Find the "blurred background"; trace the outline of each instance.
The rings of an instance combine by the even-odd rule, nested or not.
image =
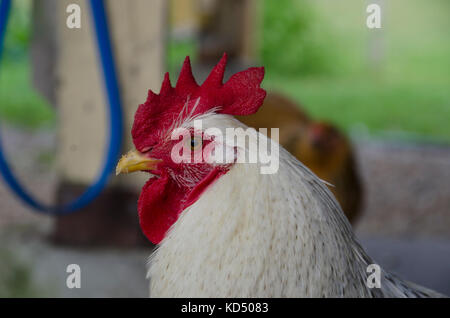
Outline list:
[[[170,71],[174,83],[186,54],[191,56],[195,76],[201,82],[225,51],[230,55],[228,75],[250,66],[263,65],[267,69],[263,85],[270,94],[259,115],[242,120],[255,127],[280,127],[281,143],[322,178],[336,185],[334,191],[368,253],[382,266],[409,280],[450,295],[450,2],[443,0],[422,1],[418,0],[338,0],[170,0],[105,0],[124,113],[124,150],[131,148],[129,129],[137,106],[145,100],[148,88],[158,92],[164,71]],[[36,198],[48,204],[67,202],[81,194],[100,170],[108,136],[107,106],[89,4],[82,0],[13,0],[0,69],[0,122],[3,150],[19,179]],[[0,297],[147,297],[148,284],[145,278],[145,264],[153,246],[143,238],[138,227],[136,201],[146,177],[136,178],[112,178],[100,196],[90,205],[69,215],[56,217],[38,213],[21,202],[4,183],[0,181]],[[66,288],[66,266],[73,263],[81,265],[82,289]],[[368,29],[366,7],[373,2],[381,6],[381,29]],[[68,29],[66,8],[71,2],[81,6],[81,29]]]

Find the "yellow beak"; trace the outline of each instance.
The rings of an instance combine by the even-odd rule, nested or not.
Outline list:
[[[129,173],[137,171],[150,171],[156,169],[158,163],[162,161],[162,160],[147,157],[137,151],[130,151],[120,159],[116,167],[116,175],[119,175],[121,173]]]

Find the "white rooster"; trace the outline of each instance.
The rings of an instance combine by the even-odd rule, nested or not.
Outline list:
[[[226,59],[225,54],[203,84],[198,86],[192,74],[189,58],[185,61],[176,86],[172,87],[167,73],[159,95],[150,92],[147,100],[137,111],[132,131],[133,140],[137,150],[127,154],[118,163],[117,172],[147,171],[152,176],[143,188],[138,204],[140,222],[144,234],[153,242],[160,245],[149,260],[150,296],[156,297],[432,297],[440,294],[402,280],[382,270],[379,288],[367,285],[369,264],[374,263],[357,241],[348,222],[336,200],[323,182],[293,156],[280,147],[277,173],[261,174],[264,163],[243,163],[252,155],[261,155],[257,147],[265,141],[275,145],[260,133],[247,134],[247,146],[232,146],[227,140],[213,137],[209,132],[212,128],[226,135],[228,128],[245,128],[236,132],[241,138],[247,127],[231,116],[255,113],[264,100],[265,92],[260,86],[264,73],[264,68],[252,68],[236,74],[223,84]],[[174,160],[174,152],[177,156],[187,149],[192,150],[187,158],[192,159],[200,152],[202,160],[194,162]],[[181,128],[189,133],[188,143],[172,135]],[[222,152],[233,158],[222,163],[214,156]],[[201,120],[201,130],[193,124]],[[177,147],[184,145],[182,152]]]

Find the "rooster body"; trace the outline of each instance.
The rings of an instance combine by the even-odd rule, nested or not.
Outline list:
[[[219,179],[191,206],[183,211],[151,259],[149,273],[151,281],[150,296],[163,297],[308,297],[369,296],[371,291],[364,285],[367,275],[365,271],[371,260],[359,256],[360,248],[355,243],[348,223],[343,215],[334,212],[338,207],[326,187],[308,170],[286,151],[281,150],[278,174],[261,175],[258,164],[237,164],[225,175]],[[218,114],[202,122],[217,127],[239,127],[241,123]]]
[[[233,75],[227,83],[222,83],[226,62],[225,55],[201,87],[194,81],[188,57],[183,66],[176,86],[172,87],[166,74],[159,96],[150,91],[147,101],[138,108],[132,131],[133,140],[137,150],[127,154],[118,163],[117,172],[149,171],[151,177],[142,190],[138,204],[139,219],[144,234],[154,243],[159,245],[149,261],[150,295],[154,297],[414,297],[437,296],[433,292],[403,281],[386,272],[381,272],[381,288],[369,288],[366,284],[369,275],[368,266],[373,263],[356,240],[349,224],[339,205],[324,183],[287,151],[279,147],[278,169],[275,173],[263,174],[261,169],[265,162],[244,163],[261,142],[267,142],[271,146],[279,144],[259,133],[249,134],[245,145],[236,145],[211,136],[208,132],[211,127],[226,135],[229,128],[242,128],[234,130],[235,134],[244,134],[247,127],[231,116],[254,114],[265,99],[265,91],[259,87],[265,73],[262,68],[255,68]],[[205,159],[215,158],[222,146],[232,159],[226,162],[205,160],[197,162],[174,160],[174,154],[180,154],[176,147],[181,143],[190,146],[190,160],[200,154]],[[187,140],[168,137],[180,127],[187,132]],[[196,121],[202,121],[202,129],[195,125]]]
[[[430,291],[423,289],[413,289],[410,284],[385,273],[379,289],[366,287],[368,265],[374,263],[366,254],[355,238],[350,225],[327,186],[294,157],[280,146],[280,165],[277,174],[261,174],[259,164],[237,164],[203,193],[201,197],[181,214],[149,261],[150,295],[154,297],[400,297],[433,295]],[[213,115],[203,120],[205,126],[225,128],[246,126],[227,115]],[[257,143],[256,137],[248,143]],[[258,138],[267,138],[260,133]],[[249,152],[250,146],[242,154]]]

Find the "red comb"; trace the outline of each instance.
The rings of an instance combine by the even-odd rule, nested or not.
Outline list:
[[[176,86],[172,87],[168,72],[165,75],[159,95],[149,91],[147,101],[140,105],[136,113],[132,131],[133,140],[138,151],[153,146],[158,140],[163,132],[172,126],[173,122],[178,119],[183,109],[185,114],[190,116],[202,114],[214,108],[218,109],[216,113],[235,115],[249,115],[255,113],[263,103],[266,93],[260,86],[264,76],[264,67],[251,68],[235,74],[224,84],[223,79],[227,62],[227,55],[225,53],[203,84],[199,87],[193,76],[189,57],[185,58]],[[192,112],[194,105],[196,109]]]

